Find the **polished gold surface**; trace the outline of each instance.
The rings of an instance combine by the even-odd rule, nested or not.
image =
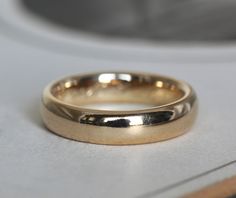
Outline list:
[[[44,123],[53,132],[67,138],[90,143],[120,145],[150,143],[169,139],[181,135],[190,129],[195,119],[197,111],[197,101],[195,93],[191,87],[187,83],[159,75],[135,73],[109,72],[91,74],[74,76],[68,77],[52,83],[45,88],[43,95],[41,111]],[[135,110],[105,110],[88,108],[88,105],[98,104],[101,103],[137,103],[149,105],[151,107]]]

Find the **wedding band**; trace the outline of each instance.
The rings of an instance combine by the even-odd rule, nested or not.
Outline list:
[[[42,99],[41,112],[44,123],[49,130],[63,137],[75,140],[89,143],[119,145],[140,144],[156,142],[165,140],[176,137],[188,131],[193,124],[197,113],[197,100],[196,95],[191,86],[184,82],[160,75],[138,73],[120,72],[105,72],[103,73],[98,73],[66,77],[50,84],[44,90]],[[98,104],[101,103],[117,103],[121,104],[128,103],[137,103],[150,105],[150,107],[141,109],[129,110],[105,110],[89,108],[85,105]]]

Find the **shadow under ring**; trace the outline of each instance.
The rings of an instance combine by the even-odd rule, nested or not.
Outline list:
[[[166,76],[142,73],[116,72],[103,72],[90,74],[70,76],[51,83],[44,90],[42,99],[41,112],[44,123],[49,130],[63,137],[79,141],[98,144],[121,145],[138,144],[151,143],[165,140],[176,137],[185,133],[191,128],[195,120],[197,112],[197,98],[195,92],[189,84]],[[104,110],[88,108],[84,106],[91,104],[108,103],[138,103],[150,105],[152,107],[135,110]]]

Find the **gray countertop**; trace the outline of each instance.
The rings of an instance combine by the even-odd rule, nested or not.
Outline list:
[[[234,90],[235,86],[236,63],[234,46],[213,46],[199,45],[195,48],[188,46],[181,46],[179,51],[178,46],[170,47],[154,46],[145,42],[144,47],[140,44],[130,47],[116,45],[115,50],[112,46],[112,41],[95,44],[89,38],[77,39],[76,49],[70,51],[75,54],[67,53],[61,48],[65,38],[57,35],[51,44],[49,36],[39,31],[37,37],[33,25],[28,23],[28,28],[32,27],[32,31],[27,31],[29,36],[21,38],[21,28],[4,24],[0,26],[0,145],[0,197],[8,198],[13,197],[25,198],[38,197],[82,197],[87,198],[122,197],[126,198],[167,197],[177,197],[234,174],[236,170],[236,146],[235,142],[236,136],[235,114],[236,110],[235,101],[236,95]],[[70,74],[102,70],[126,70],[159,73],[185,80],[192,84],[198,94],[200,106],[198,119],[193,129],[185,135],[168,141],[153,144],[133,146],[106,146],[82,143],[69,140],[57,136],[45,130],[40,117],[39,108],[41,93],[44,87],[52,80]],[[0,1],[5,5],[4,9],[8,9],[6,1]],[[14,15],[10,15],[8,19],[13,21]],[[0,17],[0,22],[4,18],[8,18],[6,15]],[[133,52],[132,48],[136,48],[137,55]],[[41,39],[49,42],[39,42]],[[65,46],[71,46],[68,41]],[[8,27],[15,27],[15,31]],[[66,31],[62,35],[68,36]],[[16,21],[21,19],[15,16]],[[119,54],[119,50],[123,55]]]

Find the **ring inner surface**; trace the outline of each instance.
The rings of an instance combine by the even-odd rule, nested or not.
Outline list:
[[[186,91],[182,84],[178,83],[178,82],[168,78],[159,76],[139,75],[123,73],[103,73],[96,75],[90,75],[75,77],[68,78],[54,84],[51,90],[52,95],[58,99],[68,104],[79,106],[84,106],[93,104],[108,103],[118,103],[143,104],[151,106],[159,106],[167,104],[175,101],[185,96]]]

